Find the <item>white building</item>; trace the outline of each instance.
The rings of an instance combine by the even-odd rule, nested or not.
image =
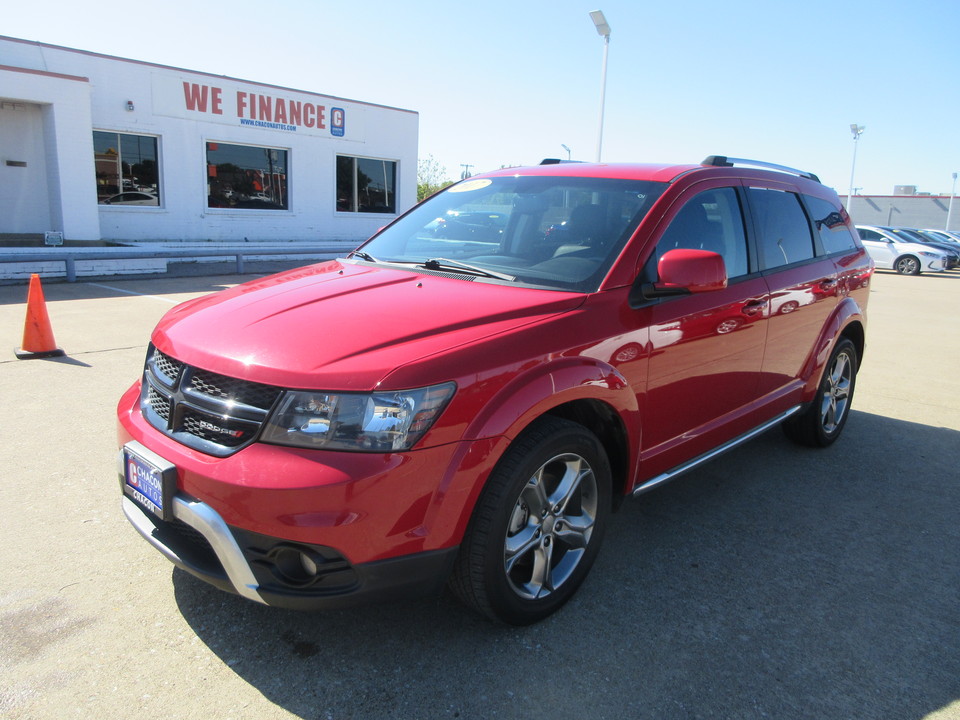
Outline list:
[[[417,112],[0,36],[0,236],[61,232],[66,240],[361,240],[416,202],[418,119]]]

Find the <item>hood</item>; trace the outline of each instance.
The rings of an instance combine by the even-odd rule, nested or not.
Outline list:
[[[335,390],[371,390],[379,386],[389,388],[388,375],[396,369],[509,330],[578,307],[584,295],[420,274],[410,271],[333,261],[289,271],[184,303],[166,314],[153,333],[153,342],[162,351],[186,363],[220,374],[287,388]],[[448,377],[424,377],[418,385],[423,386],[455,378],[458,370],[452,366]]]

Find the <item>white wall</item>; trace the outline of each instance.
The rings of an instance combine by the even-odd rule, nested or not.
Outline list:
[[[99,239],[100,231],[96,200],[90,106],[90,88],[86,78],[0,67],[0,188],[0,233],[39,233],[58,230],[70,239]],[[26,167],[9,166],[7,161],[26,162]]]

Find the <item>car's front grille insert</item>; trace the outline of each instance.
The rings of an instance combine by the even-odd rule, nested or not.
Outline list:
[[[169,420],[170,412],[170,399],[162,395],[153,388],[148,386],[147,391],[147,397],[146,402],[153,411],[166,422]]]
[[[172,384],[176,381],[183,366],[183,364],[154,349],[153,363],[154,361],[154,368],[158,376],[164,377],[168,384]]]
[[[141,396],[141,411],[150,424],[165,434],[190,447],[205,453],[221,457],[228,455],[247,445],[255,439],[270,410],[282,392],[280,388],[229,377],[187,365],[161,352],[151,345],[147,354]]]

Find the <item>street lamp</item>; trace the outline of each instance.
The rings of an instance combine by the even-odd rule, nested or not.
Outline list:
[[[853,160],[852,165],[849,189],[846,206],[848,212],[849,214],[852,199],[857,150],[857,142],[866,127],[855,124],[851,124],[850,127],[853,137],[854,145]]]
[[[561,143],[561,147],[567,152],[568,157],[568,161],[571,160],[571,149],[565,144]]]
[[[950,225],[951,221],[954,198],[956,194],[956,188],[958,173],[954,172],[951,177],[953,181],[950,198],[948,205],[948,211],[945,229],[950,231]]]
[[[611,29],[606,20],[602,11],[598,10],[589,13],[599,35],[604,38],[604,49],[602,70],[600,104],[599,123],[597,144],[596,161],[600,163],[601,155],[604,115],[605,91],[607,68],[607,62]]]

